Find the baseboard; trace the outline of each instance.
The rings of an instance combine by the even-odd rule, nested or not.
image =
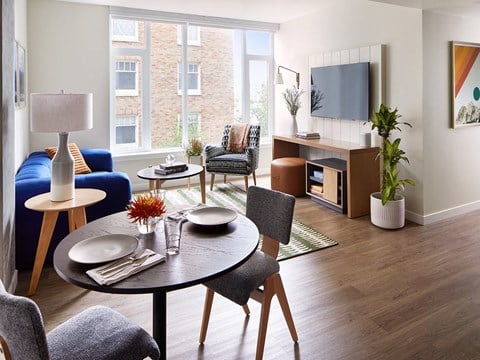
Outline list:
[[[474,202],[468,203],[426,215],[420,215],[414,212],[406,211],[406,219],[412,221],[421,225],[427,225],[431,224],[457,216],[465,214],[473,211],[480,210],[480,201],[476,201]]]

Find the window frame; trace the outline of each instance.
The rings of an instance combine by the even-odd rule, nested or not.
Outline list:
[[[123,59],[119,60],[115,60],[115,95],[118,96],[139,96],[138,71],[140,62],[136,61],[132,61],[127,59]],[[120,72],[126,73],[135,73],[135,79],[134,77],[135,84],[135,88],[133,89],[117,89],[117,75],[120,71],[116,69],[118,63],[134,63],[135,65],[135,71],[123,71]]]
[[[187,67],[190,71],[190,65],[194,65],[198,68],[196,72],[192,72],[188,71],[187,74],[187,83],[189,83],[188,79],[190,74],[197,74],[197,88],[192,89],[188,88],[188,95],[202,95],[201,90],[201,67],[199,63],[197,62],[190,62],[192,63],[188,63]],[[178,95],[183,95],[183,90],[180,86],[181,83],[183,83],[182,78],[182,71],[183,65],[184,64],[180,63],[177,66],[177,91]]]
[[[136,115],[116,115],[115,118],[115,124],[113,124],[114,129],[115,145],[116,147],[120,148],[129,149],[135,147],[133,148],[138,148],[139,142],[139,117]],[[134,126],[135,128],[135,141],[131,143],[120,143],[120,144],[116,142],[116,132],[117,128],[122,127],[126,127],[128,126]],[[119,118],[133,118],[134,120],[134,124],[127,124],[129,125],[121,124],[117,124]]]
[[[125,42],[139,42],[138,21],[136,20],[125,19],[119,18],[117,18],[112,20],[112,41]],[[115,20],[128,21],[133,21],[134,23],[134,30],[135,34],[133,35],[118,35],[114,34],[114,28],[113,23]]]

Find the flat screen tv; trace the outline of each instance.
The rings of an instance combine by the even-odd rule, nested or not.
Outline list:
[[[370,116],[370,112],[369,105],[370,101],[369,88],[369,62],[358,63],[311,68],[311,116],[341,119],[364,120],[368,120]]]

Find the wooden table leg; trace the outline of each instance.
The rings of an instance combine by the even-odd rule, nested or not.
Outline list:
[[[153,337],[157,343],[161,352],[160,359],[167,359],[166,352],[166,327],[167,317],[166,313],[167,309],[166,298],[166,292],[159,291],[159,292],[153,292]]]
[[[48,211],[44,213],[40,233],[32,274],[28,295],[31,296],[35,294],[38,284],[46,256],[59,213],[58,211]]]
[[[201,192],[202,203],[205,204],[206,202],[205,178],[205,170],[203,170],[199,175],[200,180],[200,184]]]
[[[71,232],[79,228],[87,223],[86,218],[86,214],[85,207],[78,207],[80,208],[76,208],[68,210],[69,232]]]

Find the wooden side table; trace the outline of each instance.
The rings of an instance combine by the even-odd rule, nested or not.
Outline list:
[[[69,232],[71,232],[80,227],[86,224],[86,217],[85,208],[102,200],[106,197],[106,193],[102,190],[87,188],[79,188],[75,190],[75,198],[67,201],[54,202],[50,200],[50,193],[45,193],[32,197],[25,202],[25,207],[32,210],[43,212],[43,217],[32,274],[28,295],[31,296],[35,294],[43,267],[46,256],[57,220],[60,211],[68,211]]]

